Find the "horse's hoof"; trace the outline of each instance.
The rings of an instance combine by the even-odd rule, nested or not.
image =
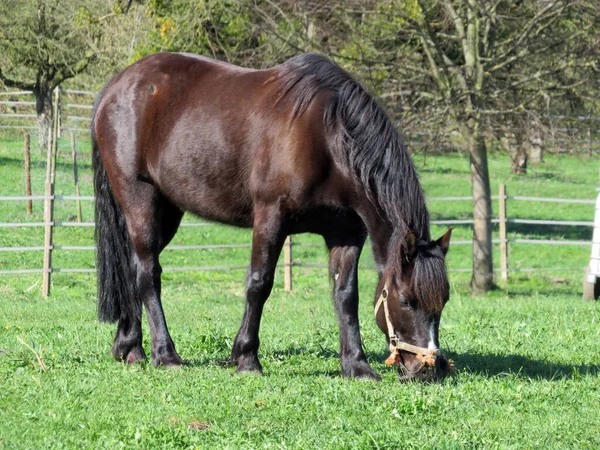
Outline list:
[[[238,367],[236,371],[236,374],[249,373],[261,376],[263,375],[262,367],[258,359],[254,356],[246,357],[242,356],[238,358]]]
[[[113,356],[117,362],[124,362],[128,364],[135,364],[142,361],[146,360],[146,354],[141,346],[136,346],[126,350],[118,350],[113,347],[112,352]]]
[[[184,360],[176,353],[173,354],[163,355],[162,356],[153,358],[153,365],[156,367],[163,366],[169,368],[178,368],[186,364],[185,363]]]
[[[381,378],[366,362],[363,361],[359,362],[355,362],[352,364],[347,364],[343,365],[342,373],[344,377],[352,378],[375,381],[381,381]]]
[[[247,375],[258,376],[262,376],[264,375],[262,371],[263,370],[253,369],[242,369],[238,367],[238,368],[235,373],[238,375]]]
[[[129,364],[134,364],[146,360],[146,356],[144,350],[141,348],[136,348],[129,352],[125,361]]]

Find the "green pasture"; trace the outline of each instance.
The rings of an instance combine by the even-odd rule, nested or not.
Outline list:
[[[0,275],[0,449],[79,448],[325,449],[600,448],[600,304],[581,301],[583,270],[589,258],[589,247],[514,244],[510,246],[509,267],[557,269],[514,274],[485,297],[472,298],[468,289],[469,274],[451,271],[451,299],[444,312],[440,333],[441,347],[456,364],[458,375],[439,384],[398,384],[394,370],[385,366],[386,348],[384,336],[375,326],[371,307],[376,280],[369,249],[364,252],[360,277],[362,334],[366,353],[373,368],[383,376],[381,384],[340,378],[337,327],[325,268],[294,267],[294,292],[285,292],[279,275],[262,319],[260,356],[266,376],[234,375],[234,368],[219,364],[227,358],[244,309],[244,270],[164,273],[163,302],[172,335],[187,366],[176,370],[153,368],[149,363],[127,366],[114,362],[109,355],[115,327],[95,320],[95,279],[91,274],[54,273],[52,296],[41,299],[41,275]],[[599,165],[596,160],[550,156],[526,176],[512,176],[508,158],[495,154],[489,155],[493,193],[505,182],[510,195],[595,199]],[[416,155],[415,159],[428,197],[469,195],[468,159],[461,155]],[[249,260],[249,249],[165,251],[160,260],[164,267],[243,265]],[[593,205],[574,205],[509,201],[509,217],[593,221]],[[4,139],[0,141],[0,195],[25,195],[21,139]],[[249,243],[250,231],[215,225],[180,229],[172,244]],[[510,236],[546,239],[590,240],[591,228],[512,225],[508,227]],[[43,228],[0,228],[0,247],[43,245]],[[33,216],[28,217],[22,202],[0,202],[0,222],[42,222],[43,202],[34,202]],[[56,194],[74,195],[69,141],[63,140],[59,155]],[[0,270],[41,268],[41,252],[0,252]],[[470,218],[470,202],[429,202],[432,219]],[[53,264],[60,268],[93,268],[93,252],[56,250]],[[56,245],[92,245],[92,228],[65,227],[56,229]],[[92,195],[89,143],[79,143],[79,173],[83,195]],[[322,246],[294,246],[295,261],[326,264],[327,256]],[[42,196],[45,171],[44,155],[32,148],[33,194]],[[447,264],[450,269],[470,269],[470,245],[451,246]],[[56,221],[73,221],[76,209],[73,201],[57,202]],[[454,240],[469,240],[470,227],[457,226],[453,235]],[[83,221],[93,220],[92,202],[83,202]],[[320,243],[318,236],[297,237],[296,242]],[[144,323],[145,347],[149,353],[149,331]],[[445,227],[434,227],[434,236],[442,233]]]

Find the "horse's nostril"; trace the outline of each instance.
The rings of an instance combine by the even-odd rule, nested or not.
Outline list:
[[[453,364],[442,354],[438,354],[433,363],[426,363],[423,359],[419,368],[418,369],[408,370],[403,364],[399,364],[398,369],[398,378],[400,382],[418,381],[427,382],[440,381],[449,375],[453,373]]]

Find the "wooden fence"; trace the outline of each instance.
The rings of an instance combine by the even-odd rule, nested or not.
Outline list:
[[[64,132],[83,133],[89,133],[92,105],[97,93],[91,91],[56,88],[54,92],[54,117],[57,117],[59,126],[58,130],[59,136]],[[35,99],[31,91],[6,91],[0,93],[0,130],[14,130],[27,131],[33,134],[37,133],[37,119]]]

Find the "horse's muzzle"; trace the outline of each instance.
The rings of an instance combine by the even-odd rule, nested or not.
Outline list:
[[[401,383],[413,381],[432,382],[441,381],[449,375],[454,373],[453,361],[447,359],[443,353],[439,352],[435,357],[429,358],[420,358],[413,355],[399,358],[398,365],[398,378]],[[409,362],[407,359],[415,358]]]

